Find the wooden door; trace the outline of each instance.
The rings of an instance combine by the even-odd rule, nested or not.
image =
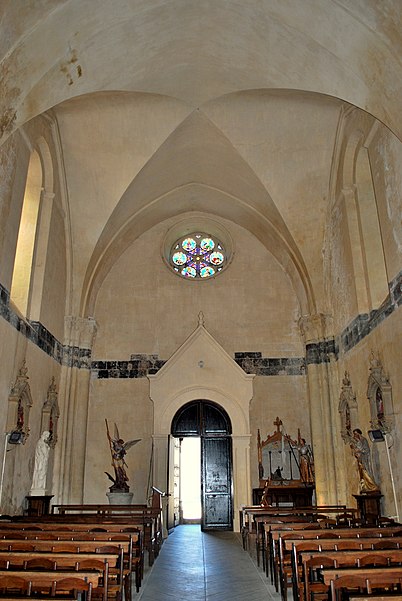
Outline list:
[[[230,418],[222,407],[210,401],[196,400],[187,404],[177,411],[172,423],[172,435],[176,437],[197,436],[201,437],[201,479],[200,488],[202,511],[201,530],[231,530],[233,526],[232,475],[232,446]]]
[[[202,530],[215,530],[219,529],[226,530],[231,530],[233,527],[232,494],[232,482],[231,439],[228,437],[202,437],[201,442],[201,468],[202,480],[201,485],[202,507],[202,519],[201,526]]]

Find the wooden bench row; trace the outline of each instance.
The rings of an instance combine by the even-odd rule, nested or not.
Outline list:
[[[255,536],[255,547],[258,564],[261,555],[264,569],[284,601],[286,601],[288,587],[293,587],[293,600],[314,601],[314,595],[320,593],[320,599],[328,598],[330,590],[337,596],[337,585],[331,582],[348,573],[343,570],[351,570],[350,576],[354,576],[356,570],[360,579],[364,570],[367,577],[377,578],[381,570],[376,569],[375,557],[385,571],[388,578],[391,573],[398,579],[398,570],[402,570],[402,549],[394,547],[402,547],[402,526],[391,520],[385,520],[381,523],[382,527],[362,527],[354,517],[357,512],[344,506],[338,507],[287,508],[261,507],[242,508],[242,523],[243,547],[251,552],[249,540]],[[369,595],[372,595],[373,587],[370,580],[369,585],[355,588]],[[380,541],[382,549],[374,550]],[[347,545],[355,548],[346,550]],[[387,587],[391,590],[395,592],[394,587]],[[374,567],[367,567],[371,562]]]
[[[385,568],[402,566],[402,549],[361,550],[315,551],[298,551],[295,545],[292,571],[293,577],[293,599],[313,599],[315,594],[327,595],[329,591],[329,585],[325,584],[324,575],[329,580],[339,577],[339,573],[330,570],[341,570],[340,574],[345,576],[344,568],[351,569],[373,567],[380,567]],[[317,570],[321,570],[322,582],[317,576]]]
[[[162,541],[162,534],[157,532],[155,525],[155,520],[150,516],[145,519],[138,520],[138,523],[130,519],[122,517],[108,519],[104,518],[97,519],[79,516],[70,516],[62,519],[38,519],[34,520],[30,519],[21,519],[10,522],[0,521],[0,529],[3,534],[7,531],[30,532],[59,532],[61,537],[63,532],[69,534],[72,532],[79,532],[93,534],[97,532],[101,532],[111,534],[134,534],[140,531],[142,532],[142,544],[147,551],[149,564],[152,565],[154,560],[158,555]]]
[[[348,552],[347,547],[353,552],[352,546],[359,546],[360,557],[353,569],[357,569],[366,563],[366,557],[376,552],[380,554],[386,552],[387,547],[402,547],[402,538],[399,531],[389,532],[382,531],[380,537],[378,529],[373,528],[371,533],[366,527],[365,529],[347,529],[346,531],[313,533],[315,531],[309,531],[301,536],[301,532],[273,532],[271,536],[274,542],[273,549],[274,556],[271,564],[273,571],[273,580],[276,588],[280,590],[282,599],[286,601],[288,588],[293,586],[293,595],[296,600],[300,592],[298,581],[300,573],[299,569],[301,560],[299,554],[308,551],[312,554],[324,556],[330,551],[338,554],[338,564],[343,555]],[[375,545],[379,546],[380,541],[382,549],[375,551]],[[306,575],[302,570],[303,579]],[[311,599],[303,596],[304,600]],[[392,552],[391,548],[387,553]]]
[[[0,573],[0,598],[4,601],[26,600],[47,601],[60,599],[64,601],[78,601],[79,595],[85,595],[85,601],[91,601],[92,597],[93,583],[91,578],[75,574],[69,577],[55,578],[53,573],[47,577],[45,573],[34,574],[32,578],[28,572],[24,574],[19,573],[15,575],[11,573]]]
[[[52,506],[50,519],[77,518],[83,521],[93,519],[97,520],[112,519],[126,519],[136,526],[142,526],[144,530],[144,543],[146,547],[150,552],[150,556],[151,566],[154,559],[158,554],[163,541],[162,524],[162,513],[161,498],[163,495],[160,490],[154,488],[154,493],[152,497],[152,506],[148,506],[144,504],[126,505],[94,504],[57,504]]]
[[[144,573],[144,548],[147,552],[150,566],[158,555],[163,540],[162,533],[161,506],[160,501],[161,494],[158,490],[158,495],[154,495],[154,499],[160,499],[152,508],[143,504],[137,505],[75,504],[53,506],[51,514],[39,517],[17,516],[0,519],[0,558],[6,553],[31,553],[31,559],[40,559],[36,555],[55,554],[55,566],[66,566],[71,557],[62,557],[63,554],[74,554],[81,555],[81,561],[85,553],[89,561],[91,553],[99,553],[102,546],[116,546],[124,551],[122,565],[129,568],[129,578],[125,576],[125,582],[131,581],[131,571],[135,574],[136,589],[138,592]]]
[[[109,565],[112,558],[109,554],[117,554],[118,556],[112,563],[112,568],[116,573],[119,568],[118,579],[121,588],[124,584],[131,592],[131,574],[134,573],[137,593],[139,589],[143,575],[143,533],[139,530],[129,533],[103,532],[92,533],[72,530],[59,532],[56,530],[43,532],[39,531],[11,529],[0,529],[0,559],[8,553],[25,553],[27,558],[35,558],[34,553],[43,557],[47,554],[53,555],[55,563],[60,562],[65,566],[68,561],[74,565],[78,561],[93,559],[102,557],[109,560]],[[12,535],[18,536],[13,540]]]

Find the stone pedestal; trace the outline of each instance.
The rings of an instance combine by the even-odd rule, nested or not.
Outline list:
[[[381,516],[381,511],[380,502],[383,495],[379,492],[365,493],[353,495],[357,502],[357,507],[359,511],[360,517],[364,525],[377,525],[378,520]]]
[[[35,516],[39,517],[50,513],[50,502],[54,495],[41,495],[33,494],[31,490],[30,495],[26,497],[27,503],[27,507],[26,514],[29,516]]]
[[[132,503],[133,493],[127,492],[107,492],[106,495],[108,497],[110,506],[111,505],[131,505]]]

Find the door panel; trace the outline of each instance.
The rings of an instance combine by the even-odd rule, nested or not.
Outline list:
[[[201,491],[202,513],[201,526],[202,530],[229,530],[233,529],[232,474],[232,441],[231,436],[232,430],[230,418],[224,409],[214,402],[198,399],[188,403],[178,410],[172,421],[172,435],[176,437],[201,436]]]
[[[202,437],[201,442],[202,472],[202,530],[213,529],[232,529],[232,499],[231,490],[232,486],[231,471],[231,439],[228,437]]]

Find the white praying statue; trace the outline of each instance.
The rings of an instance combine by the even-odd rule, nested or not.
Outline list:
[[[44,495],[46,492],[46,482],[48,462],[50,450],[50,431],[44,431],[38,441],[35,450],[35,458],[34,469],[30,494],[33,495]]]

